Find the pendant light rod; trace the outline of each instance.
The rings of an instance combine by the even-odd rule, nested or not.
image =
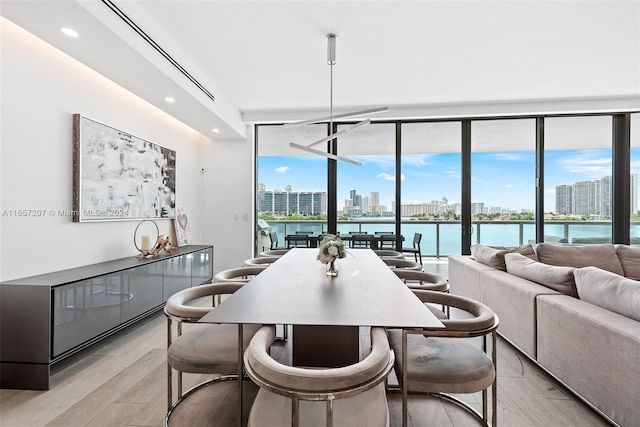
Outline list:
[[[308,147],[312,147],[321,143],[334,139],[339,136],[347,133],[356,128],[370,123],[370,119],[366,119],[366,120],[359,122],[354,125],[339,131],[328,136],[318,140],[306,146]]]
[[[333,114],[333,67],[336,63],[336,40],[337,36],[334,34],[327,34],[327,62],[330,67],[330,115],[326,117],[284,124],[283,127],[286,128],[329,121],[329,126],[330,132],[333,132],[334,124],[334,119],[352,117],[386,111],[389,111],[388,107],[382,107],[342,114],[335,116]],[[290,147],[302,150],[307,152],[325,157],[329,159],[338,160],[360,166],[360,162],[333,154],[329,151],[335,150],[335,145],[331,145],[326,152],[311,148],[311,147],[327,141],[335,140],[337,136],[342,135],[356,128],[370,123],[370,119],[366,119],[349,127],[313,142],[307,146],[302,145],[290,142]]]
[[[389,107],[379,107],[376,108],[341,114],[319,118],[296,122],[287,123],[282,126],[285,128],[289,128],[302,125],[313,124],[327,121],[331,119],[338,119],[354,117],[381,112],[389,111]]]
[[[322,151],[311,148],[291,142],[289,142],[290,147],[295,148],[315,154],[330,159],[342,161],[359,166],[361,166],[361,162],[356,161],[351,159],[339,156]]]

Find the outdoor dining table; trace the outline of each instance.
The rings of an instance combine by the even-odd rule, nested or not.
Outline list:
[[[202,318],[199,322],[238,324],[238,363],[239,423],[241,423],[242,365],[242,346],[243,324],[264,324],[293,325],[293,364],[299,366],[344,366],[358,361],[360,356],[359,341],[359,326],[398,328],[445,327],[433,314],[371,249],[349,249],[346,257],[336,261],[339,274],[335,277],[326,276],[326,266],[316,259],[318,249],[294,248],[233,294],[220,305]]]
[[[362,233],[360,234],[340,234],[339,237],[344,241],[351,241],[354,235],[366,235],[371,236],[371,249],[383,249],[384,247],[383,242],[393,243],[395,247],[396,238],[396,234],[372,234]],[[295,235],[288,235],[284,237],[288,247],[290,240],[294,242],[299,241],[301,236],[308,236],[309,247],[317,247],[323,235],[313,234],[299,234]],[[404,241],[404,236],[400,235],[401,241]]]

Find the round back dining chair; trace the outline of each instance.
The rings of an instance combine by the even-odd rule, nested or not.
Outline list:
[[[288,249],[274,249],[270,250],[264,251],[259,254],[260,257],[279,257],[284,255],[290,250]]]
[[[228,282],[247,283],[254,277],[259,274],[270,265],[264,264],[261,265],[247,266],[236,268],[231,269],[223,270],[215,274],[213,278],[213,283],[222,282]]]
[[[394,356],[383,328],[371,328],[371,353],[361,361],[344,367],[326,369],[293,367],[281,364],[270,356],[269,350],[275,336],[274,326],[264,326],[256,333],[244,355],[244,361],[248,376],[260,387],[250,412],[248,423],[248,427],[298,426],[300,420],[304,420],[305,425],[352,426],[388,427],[389,417],[386,395],[386,379],[394,363]]]
[[[242,361],[238,359],[238,324],[192,324],[183,334],[183,323],[196,323],[206,314],[215,309],[216,301],[220,296],[232,294],[244,285],[240,283],[221,282],[188,288],[176,293],[169,298],[164,309],[167,320],[167,371],[168,409],[165,419],[166,427],[174,410],[190,395],[200,389],[219,382],[237,379],[242,366]],[[217,374],[214,378],[198,385],[183,393],[182,373]],[[247,347],[255,332],[259,329],[260,325],[245,325],[243,329],[243,348]],[[172,371],[177,370],[177,399],[173,401],[173,386]],[[177,323],[177,337],[173,337],[172,322]],[[203,303],[203,298],[210,299],[211,303]]]
[[[386,264],[393,269],[407,269],[417,271],[423,271],[423,265],[413,261],[402,259],[393,258],[381,257],[382,261]]]
[[[471,299],[442,292],[419,290],[413,290],[414,294],[423,302],[450,306],[467,313],[468,317],[457,319],[442,319],[445,328],[403,330],[399,329],[388,329],[391,346],[397,356],[395,368],[402,392],[402,405],[403,427],[407,426],[408,394],[430,394],[454,403],[468,411],[478,420],[488,427],[488,406],[487,391],[490,386],[492,392],[491,407],[492,411],[491,422],[492,427],[497,427],[497,383],[496,366],[497,362],[496,331],[499,322],[496,314],[487,306]],[[482,390],[482,413],[451,394],[475,393]],[[487,346],[486,337],[490,335],[492,339],[491,356],[487,355]],[[482,337],[482,345],[462,338]]]
[[[449,292],[450,287],[447,279],[441,276],[435,274],[403,268],[397,268],[392,271],[411,289],[418,289],[445,292]]]
[[[279,259],[279,257],[269,256],[270,257],[265,256],[263,257],[252,258],[245,260],[244,260],[242,265],[243,267],[260,266],[268,266],[273,263]]]
[[[400,252],[394,250],[384,249],[378,249],[373,251],[380,257],[391,258],[401,259],[404,259],[404,255]]]

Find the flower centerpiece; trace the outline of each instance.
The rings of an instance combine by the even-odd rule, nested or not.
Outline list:
[[[319,252],[317,258],[321,263],[327,264],[327,275],[332,277],[337,276],[337,270],[335,264],[335,259],[346,257],[347,252],[346,252],[344,243],[340,238],[333,234],[329,234],[324,237],[319,246]]]

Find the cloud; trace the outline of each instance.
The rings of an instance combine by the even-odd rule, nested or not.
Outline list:
[[[395,175],[391,175],[387,173],[381,173],[376,176],[378,178],[382,178],[387,181],[395,181],[396,179]],[[404,178],[404,174],[401,174],[401,181],[404,181],[405,177]]]
[[[513,188],[516,186],[512,184],[505,184],[504,187],[507,188]]]
[[[282,166],[275,169],[276,174],[277,173],[287,173],[285,172],[289,171],[290,167],[286,166]]]
[[[595,149],[594,152],[586,152],[572,156],[563,157],[557,160],[557,164],[563,169],[568,172],[582,175],[586,178],[596,179],[605,176],[611,175],[612,161],[610,155],[603,155],[601,151],[595,152]]]
[[[507,152],[503,153],[497,153],[491,154],[487,157],[497,160],[504,161],[522,161],[529,160],[530,155],[526,153]]]

